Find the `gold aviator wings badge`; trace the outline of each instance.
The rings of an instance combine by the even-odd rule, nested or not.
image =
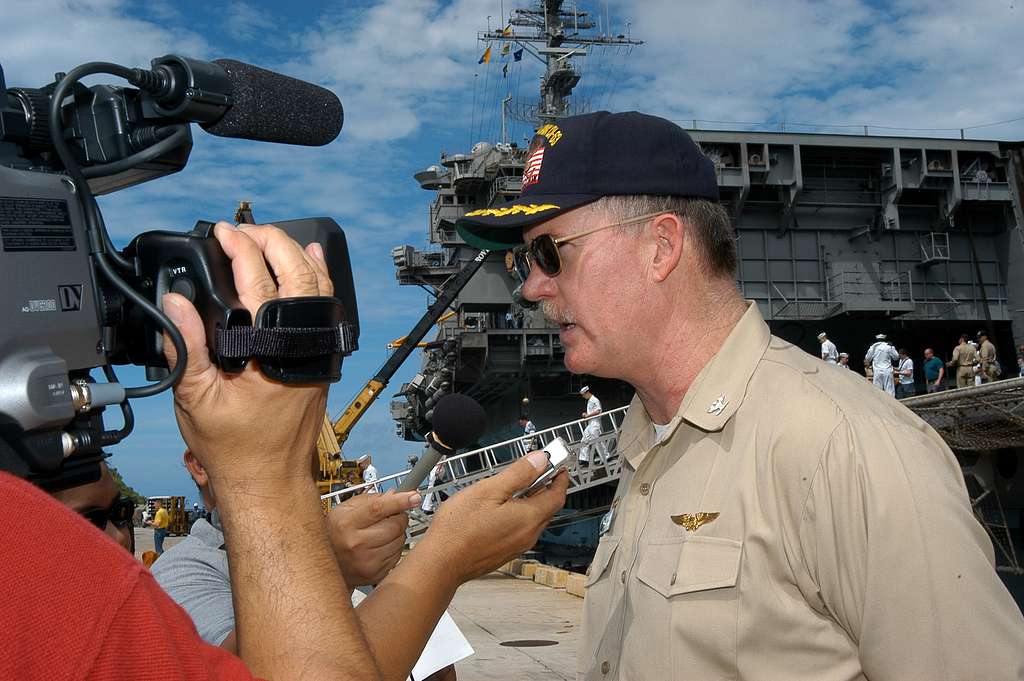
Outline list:
[[[672,515],[671,518],[674,523],[683,527],[690,532],[694,532],[702,526],[719,518],[720,512],[699,512],[694,514],[688,514]]]

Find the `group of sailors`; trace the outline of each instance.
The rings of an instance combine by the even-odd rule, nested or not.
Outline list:
[[[949,366],[956,369],[956,377],[957,387],[967,387],[993,381],[1001,374],[994,346],[989,340],[984,331],[977,336],[980,343],[969,340],[966,335],[961,335],[958,344],[954,349]]]
[[[977,341],[970,340],[966,334],[961,335],[958,344],[953,350],[951,360],[945,364],[935,356],[931,348],[927,348],[924,353],[924,370],[928,393],[943,390],[943,381],[947,367],[955,377],[957,388],[973,386],[997,380],[1003,373],[997,358],[997,352],[986,331],[980,331],[977,336]],[[911,397],[915,394],[914,362],[905,349],[898,350],[889,342],[885,333],[875,335],[875,341],[868,349],[864,358],[865,376],[878,388],[897,398]],[[823,331],[817,337],[821,345],[821,359],[827,363],[840,366],[849,369],[849,354],[839,352],[837,347]],[[1024,366],[1024,362],[1018,357],[1018,364]],[[1024,368],[1019,372],[1024,377]]]

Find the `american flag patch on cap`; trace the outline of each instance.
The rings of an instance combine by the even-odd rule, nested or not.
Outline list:
[[[522,178],[522,189],[539,182],[539,176],[545,148],[542,144],[529,155],[525,169]]]

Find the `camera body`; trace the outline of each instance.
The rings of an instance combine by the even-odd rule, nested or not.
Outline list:
[[[204,322],[211,359],[227,372],[243,371],[249,357],[220,351],[220,334],[229,330],[254,331],[253,318],[237,299],[230,262],[212,234],[213,223],[202,221],[186,232],[154,231],[140,233],[118,257],[116,273],[102,260],[111,248],[93,194],[112,191],[181,169],[193,144],[186,119],[164,116],[145,91],[102,85],[86,88],[78,84],[61,113],[63,135],[78,165],[105,164],[109,172],[75,177],[41,131],[51,127],[46,110],[56,84],[35,90],[7,89],[0,69],[0,411],[0,468],[53,490],[80,484],[97,478],[103,448],[126,438],[134,423],[127,398],[153,393],[120,387],[112,366],[122,364],[145,366],[150,381],[168,375],[163,350],[165,323],[158,311],[164,293],[177,292],[192,300]],[[323,246],[335,297],[273,301],[260,310],[255,323],[265,331],[331,332],[345,341],[318,355],[258,356],[261,370],[278,381],[330,381],[339,379],[342,357],[358,347],[358,315],[348,248],[343,231],[331,218],[310,218],[276,223],[304,247],[315,240]],[[120,405],[125,421],[120,430],[107,430],[103,419],[104,407]],[[156,150],[135,166],[125,162],[144,155],[148,144]],[[101,368],[107,380],[100,383],[91,371]],[[174,128],[174,135],[162,131],[161,125]]]
[[[81,420],[72,393],[72,382],[87,380],[89,370],[107,364],[99,286],[90,261],[82,209],[75,199],[73,183],[61,174],[18,170],[0,166],[0,277],[3,293],[0,315],[0,442],[0,467],[26,476],[31,470],[55,472],[63,460],[65,424],[98,437],[96,419]]]

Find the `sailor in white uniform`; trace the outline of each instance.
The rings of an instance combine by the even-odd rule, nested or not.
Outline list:
[[[827,363],[834,365],[838,363],[839,354],[836,346],[833,342],[829,340],[825,332],[820,332],[817,337],[821,344],[821,359]]]
[[[437,491],[424,493],[421,509],[425,513],[430,514],[434,513],[439,506],[442,500]],[[438,484],[444,477],[445,457],[442,457],[428,475],[427,490]]]
[[[370,454],[364,454],[358,458],[357,463],[362,470],[363,482],[368,484],[373,483],[373,485],[365,489],[369,493],[377,493],[380,491],[377,484],[378,476],[377,469],[372,464],[372,458]]]
[[[588,386],[584,386],[580,391],[580,395],[587,400],[587,408],[582,417],[589,419],[583,433],[578,461],[589,465],[591,448],[596,446],[595,463],[600,463],[607,459],[607,449],[604,442],[596,442],[602,435],[599,415],[602,411],[602,405],[598,398],[593,394]]]
[[[865,356],[865,364],[870,363],[873,371],[873,385],[885,391],[891,396],[895,397],[895,388],[893,378],[893,362],[898,361],[899,357],[897,351],[886,340],[886,334],[877,334],[875,342],[868,350]]]
[[[538,431],[534,423],[525,415],[521,415],[519,419],[519,424],[523,429],[523,435],[528,436],[532,435]],[[528,453],[537,449],[537,442],[536,438],[530,437],[521,441],[524,453]]]

